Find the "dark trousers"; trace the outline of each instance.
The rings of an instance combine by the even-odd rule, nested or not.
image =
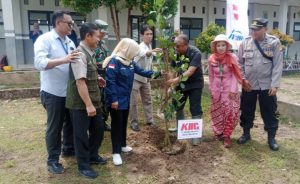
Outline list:
[[[61,151],[61,134],[64,122],[66,127],[69,129],[65,129],[64,133],[63,142],[67,144],[69,148],[73,148],[73,135],[72,124],[70,120],[69,113],[68,109],[65,108],[65,104],[66,98],[64,97],[59,97],[48,93],[44,91],[41,91],[41,101],[43,106],[46,110],[47,114],[47,124],[45,140],[46,140],[46,144],[48,155],[48,163],[54,162],[58,162]]]
[[[111,134],[112,146],[112,150],[113,154],[120,154],[121,152],[121,147],[126,147],[127,126],[129,110],[119,110],[111,109],[110,107],[111,125]]]
[[[86,110],[80,110],[70,109],[70,113],[73,124],[75,153],[77,159],[78,169],[82,170],[89,169],[90,167],[89,161],[98,158],[98,151],[101,145],[103,138],[104,126],[103,124],[101,110],[97,108],[97,115],[92,117],[88,117]]]
[[[69,110],[67,110],[66,113],[65,120],[63,126],[63,139],[62,152],[66,153],[70,152],[74,152],[74,144],[73,131],[73,127],[72,122],[70,118]]]
[[[100,88],[100,92],[102,105],[101,107],[103,122],[106,123],[107,123],[106,121],[108,120],[109,114],[109,110],[107,106],[106,107],[105,102],[106,96],[104,88]]]
[[[192,117],[201,117],[203,113],[202,109],[201,104],[202,88],[198,88],[194,89],[191,89],[187,91],[183,91],[183,97],[178,101],[182,104],[176,105],[177,112],[179,111],[183,111],[185,104],[187,100],[187,98],[189,98],[190,108],[190,110]],[[175,100],[174,103],[176,104]]]
[[[247,92],[243,90],[241,96],[241,104],[240,109],[241,107],[240,125],[245,129],[249,129],[253,127],[253,123],[255,115],[256,103],[258,98],[259,101],[260,111],[264,124],[264,129],[269,132],[269,131],[274,132],[278,129],[278,120],[276,116],[277,106],[277,100],[276,96],[269,96],[268,93],[269,90],[252,90],[251,92]]]

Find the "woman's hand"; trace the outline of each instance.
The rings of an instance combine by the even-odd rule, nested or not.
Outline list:
[[[118,108],[118,102],[114,102],[111,104],[111,108],[117,110]]]

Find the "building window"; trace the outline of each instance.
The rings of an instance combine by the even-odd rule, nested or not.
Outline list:
[[[193,11],[194,15],[196,11],[196,7],[194,6],[193,6]]]
[[[44,0],[40,0],[40,5],[43,6],[44,4]]]
[[[59,6],[59,0],[55,0],[55,6]]]
[[[214,14],[217,14],[217,8],[214,8]]]
[[[184,14],[186,11],[186,6],[185,7],[184,5],[182,10]]]
[[[280,22],[275,22],[274,20],[273,25],[273,29],[278,29],[279,23]]]
[[[195,40],[195,38],[199,36],[199,35],[202,31],[203,25],[203,19],[201,18],[180,18],[180,29],[182,32],[188,36],[189,40]]]
[[[27,5],[29,4],[29,0],[24,0],[24,4]]]
[[[222,14],[225,15],[225,8],[222,8]]]
[[[276,17],[276,11],[274,11],[273,16],[275,19]]]
[[[268,19],[268,12],[267,11],[263,11],[263,17],[264,19]]]
[[[296,13],[294,13],[293,16],[294,20],[296,17]]]
[[[51,11],[28,11],[28,21],[29,25],[28,29],[31,30],[31,27],[32,29],[34,23],[38,23],[39,25],[40,30],[44,31],[42,32],[44,33],[50,31],[52,28],[52,20],[53,12]],[[79,28],[81,26],[82,22],[85,22],[86,18],[80,15],[81,14],[71,12],[70,14],[72,17],[72,18]]]
[[[293,33],[293,37],[295,41],[300,41],[300,22],[295,22],[294,25]]]
[[[205,14],[205,7],[202,7],[202,14]]]
[[[250,16],[250,10],[248,9],[247,11],[247,15]]]
[[[219,25],[217,26],[223,26],[226,30],[226,19],[215,19],[215,24]]]

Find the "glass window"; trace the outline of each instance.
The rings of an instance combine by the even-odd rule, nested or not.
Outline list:
[[[263,11],[263,17],[264,19],[268,19],[268,12],[267,11]]]
[[[24,4],[27,5],[29,4],[29,0],[24,0]]]
[[[40,0],[40,5],[44,6],[42,5],[44,5],[44,0]]]
[[[55,6],[59,6],[59,0],[55,0]]]
[[[215,23],[220,26],[224,26],[222,27],[226,28],[226,19],[215,19]]]
[[[188,36],[189,40],[193,40],[199,35],[202,30],[203,23],[203,19],[199,18],[182,18],[180,19],[181,31]]]
[[[43,32],[44,33],[50,31],[52,28],[52,20],[53,12],[51,11],[28,11],[29,19],[29,30],[31,30],[33,25],[35,22],[39,23],[39,27]],[[71,12],[70,14],[77,25],[80,27],[83,22],[85,22],[86,18],[77,13]]]
[[[202,7],[202,14],[205,14],[205,7]]]
[[[295,22],[294,24],[293,37],[295,41],[300,41],[300,22]]]
[[[183,6],[183,10],[182,10],[184,14],[186,11],[186,6]]]
[[[278,29],[279,22],[275,22],[274,20],[273,25],[273,29]]]

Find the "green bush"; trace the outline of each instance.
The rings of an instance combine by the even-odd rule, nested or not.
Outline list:
[[[211,53],[210,43],[214,40],[215,36],[219,35],[220,34],[225,34],[225,28],[222,26],[218,26],[217,24],[213,23],[212,23],[208,25],[204,31],[200,33],[198,37],[197,37],[195,41],[197,49],[198,48],[203,53]]]

